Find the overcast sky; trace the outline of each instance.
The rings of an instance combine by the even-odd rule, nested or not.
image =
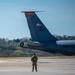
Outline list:
[[[23,11],[39,11],[43,10],[46,12],[41,12],[37,13],[37,14],[42,21],[48,29],[52,34],[63,35],[75,35],[75,0],[0,0],[0,38],[6,38],[13,39],[26,37],[30,37],[30,33],[28,27],[26,19],[23,13],[20,12]]]

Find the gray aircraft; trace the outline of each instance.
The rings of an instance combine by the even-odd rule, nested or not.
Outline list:
[[[26,17],[28,24],[28,25],[30,32],[32,40],[32,42],[28,42],[27,45],[28,48],[39,50],[48,52],[53,53],[60,53],[66,55],[75,55],[75,40],[59,40],[50,33],[49,31],[41,21],[36,14],[35,11],[25,11],[27,12],[23,11],[21,12],[24,13]],[[24,42],[21,42],[20,45],[22,47],[24,47]]]

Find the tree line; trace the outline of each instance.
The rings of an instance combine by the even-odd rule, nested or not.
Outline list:
[[[48,56],[53,55],[53,54],[41,51],[32,49],[24,48],[20,47],[20,42],[23,41],[26,43],[26,42],[31,41],[33,41],[29,38],[25,38],[17,39],[10,40],[6,38],[7,39],[3,38],[0,38],[0,57],[19,57],[30,56],[34,53],[35,53],[39,56]],[[75,36],[70,37],[72,36],[66,36],[60,37],[62,36],[56,36],[57,38],[63,40],[63,39],[66,40],[75,40]]]
[[[26,56],[24,57],[31,56],[32,56],[33,53],[35,53],[40,56],[42,56],[51,55],[48,53],[46,53],[42,51],[32,49],[24,48],[20,47],[20,42],[23,40],[25,43],[32,40],[28,38],[16,39],[10,40],[2,38],[0,38],[0,57],[22,57]]]

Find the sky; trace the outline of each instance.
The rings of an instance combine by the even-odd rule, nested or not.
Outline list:
[[[25,15],[22,13],[20,12],[23,11],[45,11],[43,12],[36,13],[41,20],[52,34],[61,35],[61,36],[66,35],[71,36],[75,35],[75,0],[0,0],[0,38],[16,39],[19,38],[27,37],[31,37],[30,34],[27,23]]]

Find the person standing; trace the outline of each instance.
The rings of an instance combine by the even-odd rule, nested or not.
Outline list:
[[[36,54],[34,53],[32,57],[31,56],[32,66],[32,73],[34,70],[34,68],[37,73],[37,62],[38,58]]]

